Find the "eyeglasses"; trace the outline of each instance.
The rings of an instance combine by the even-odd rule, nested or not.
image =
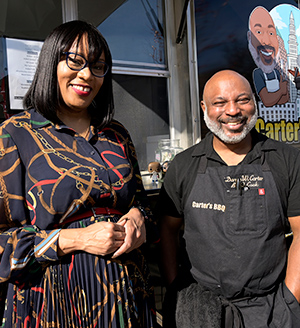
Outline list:
[[[104,77],[107,73],[109,69],[109,68],[108,64],[103,61],[98,61],[90,63],[81,55],[76,53],[70,52],[64,52],[63,54],[67,55],[66,56],[66,63],[68,67],[72,70],[77,71],[79,71],[83,69],[88,66],[92,74],[97,77]]]

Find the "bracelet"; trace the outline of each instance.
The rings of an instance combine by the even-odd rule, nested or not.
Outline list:
[[[143,216],[145,220],[145,222],[148,218],[148,216],[145,210],[142,206],[132,206],[131,209],[136,208],[140,211]],[[144,244],[146,244],[147,240],[148,239],[145,239]]]
[[[133,208],[137,208],[141,213],[144,217],[146,219],[148,219],[148,216],[145,210],[142,206],[132,206],[131,209]]]

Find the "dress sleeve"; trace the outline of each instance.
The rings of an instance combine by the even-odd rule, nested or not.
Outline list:
[[[30,222],[30,209],[26,204],[25,189],[25,174],[26,170],[19,155],[18,147],[14,142],[11,136],[2,125],[0,128],[0,283],[6,281],[17,283],[25,282],[35,272],[41,269],[45,262],[50,261],[57,260],[57,241],[60,229],[52,230],[41,230]]]

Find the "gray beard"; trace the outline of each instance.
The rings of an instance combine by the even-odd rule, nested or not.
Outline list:
[[[207,110],[204,111],[204,120],[209,130],[223,142],[226,144],[236,144],[240,142],[245,138],[255,125],[258,117],[258,111],[256,107],[256,110],[254,114],[246,125],[244,125],[243,130],[239,132],[232,136],[228,136],[223,129],[221,123],[216,122],[210,119],[207,114]]]
[[[257,67],[261,69],[263,72],[267,74],[272,72],[276,66],[276,63],[278,55],[277,54],[271,65],[267,65],[263,64],[259,55],[257,51],[253,46],[251,42],[251,40],[249,40],[248,43],[248,47],[254,61]]]

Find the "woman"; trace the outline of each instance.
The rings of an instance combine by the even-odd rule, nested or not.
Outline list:
[[[27,110],[8,119],[1,126],[0,147],[1,151],[0,164],[1,201],[0,206],[0,256],[0,283],[8,282],[7,302],[4,317],[6,327],[156,327],[155,318],[153,289],[149,281],[149,273],[139,247],[146,241],[146,224],[150,232],[154,224],[142,206],[144,193],[134,148],[128,133],[122,125],[113,119],[112,78],[111,74],[112,59],[107,43],[97,29],[85,22],[73,21],[57,27],[47,38],[42,48],[34,80],[24,99],[24,105]]]

